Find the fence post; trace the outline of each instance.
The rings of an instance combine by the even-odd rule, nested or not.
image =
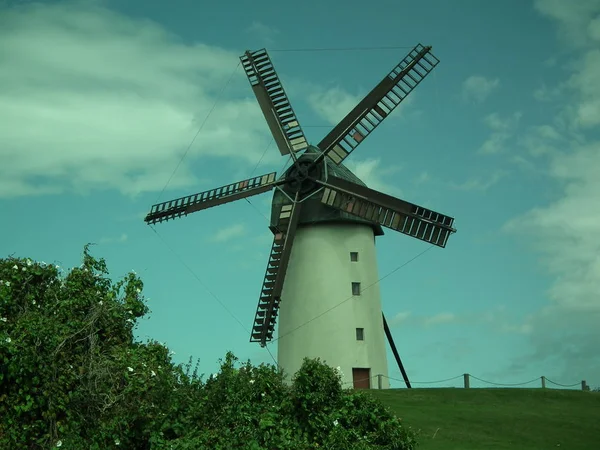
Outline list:
[[[466,373],[464,375],[464,388],[466,389],[470,388],[470,382],[469,375],[470,374]]]
[[[546,387],[546,378],[545,376],[541,376],[541,379],[542,389],[545,389]]]
[[[382,388],[382,379],[383,375],[382,374],[378,374],[377,376],[378,380],[378,389],[381,390]]]
[[[589,388],[587,385],[586,380],[582,380],[581,383],[582,391],[586,391],[590,389]]]

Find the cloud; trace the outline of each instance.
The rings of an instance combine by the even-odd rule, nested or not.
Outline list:
[[[100,245],[101,244],[122,243],[128,240],[128,235],[124,233],[117,237],[104,237],[99,240]]]
[[[426,326],[431,326],[450,323],[457,321],[457,316],[452,313],[440,313],[433,316],[425,318],[422,323]]]
[[[412,326],[423,327],[428,327],[445,324],[454,323],[463,323],[474,319],[474,317],[461,316],[448,312],[439,313],[429,316],[414,316],[410,311],[403,311],[405,312],[400,312],[395,315],[388,321],[388,325],[391,327],[406,323]],[[475,320],[480,320],[480,316]]]
[[[573,125],[580,128],[587,129],[600,125],[600,81],[600,50],[597,49],[586,52],[579,64],[579,70],[571,76],[567,83],[568,87],[576,94],[578,100],[571,110],[571,117]]]
[[[266,45],[270,45],[274,43],[274,38],[279,34],[278,30],[259,21],[253,21],[249,27],[244,30],[248,33],[256,36],[263,41]]]
[[[410,318],[411,314],[410,312],[400,312],[396,314],[389,320],[388,321],[388,325],[389,327],[393,327],[401,324],[404,323]]]
[[[477,103],[481,103],[487,99],[494,91],[498,89],[500,82],[498,78],[493,79],[484,77],[479,75],[474,75],[465,80],[462,85],[462,94],[464,99],[468,101],[473,101]]]
[[[452,183],[449,185],[454,189],[468,191],[485,191],[497,183],[508,175],[508,172],[503,170],[497,170],[487,177],[483,178],[482,177],[472,178],[460,184]]]
[[[233,239],[241,236],[245,234],[246,230],[245,225],[241,224],[237,224],[221,229],[210,239],[214,242],[218,242],[220,243],[229,241]]]
[[[538,0],[535,5],[541,12],[557,21],[560,35],[564,42],[578,48],[568,56],[573,60],[568,66],[571,74],[564,84],[571,92],[552,122],[532,133],[544,149],[538,152],[538,164],[544,164],[547,175],[559,191],[550,202],[538,205],[520,216],[511,219],[503,229],[525,238],[541,256],[541,263],[551,280],[547,293],[548,304],[520,325],[529,327],[533,351],[515,362],[515,367],[550,361],[560,375],[600,380],[600,355],[596,346],[600,339],[600,254],[600,211],[598,207],[600,195],[600,139],[591,127],[599,123],[594,106],[600,97],[600,90],[594,81],[600,79],[600,69],[596,38],[589,30],[595,27],[595,21],[600,9],[600,2],[583,0],[572,4],[546,0]]]
[[[576,2],[567,2],[560,0],[534,0],[534,7],[539,13],[556,21],[559,28],[559,35],[564,42],[570,45],[578,47],[585,46],[594,41],[600,41],[600,2],[597,0],[579,0]]]
[[[516,112],[511,115],[506,117],[502,117],[497,113],[493,113],[485,117],[483,121],[491,131],[489,138],[482,144],[478,151],[479,153],[486,154],[496,154],[504,151],[507,143],[514,135],[520,120],[522,116],[522,112]]]
[[[570,153],[562,153],[553,157],[550,165],[549,174],[556,181],[563,185],[563,191],[560,197],[548,205],[536,207],[527,213],[508,222],[504,229],[511,231],[529,232],[535,239],[538,248],[543,254],[546,267],[556,278],[548,294],[553,303],[571,308],[596,309],[600,312],[600,297],[597,290],[600,285],[600,241],[596,238],[600,232],[600,208],[597,207],[600,196],[600,180],[597,175],[600,168],[600,141],[580,146],[572,145]]]
[[[551,88],[550,88],[543,83],[541,86],[534,91],[533,96],[535,99],[541,102],[547,102],[554,101],[560,98],[563,90],[561,85]]]
[[[537,157],[545,155],[556,154],[560,152],[560,149],[568,144],[555,126],[548,124],[544,124],[542,125],[529,127],[523,135],[517,138],[517,142],[530,156]]]
[[[390,175],[399,171],[401,169],[397,166],[393,166],[381,167],[381,161],[379,158],[375,158],[360,160],[354,158],[346,160],[344,163],[350,170],[370,188],[379,191],[392,195],[402,195],[400,189],[395,185],[385,181],[386,176]]]
[[[419,176],[415,179],[414,183],[417,184],[423,184],[428,182],[431,180],[431,176],[430,175],[427,171],[424,171],[419,174]]]
[[[442,312],[430,315],[414,315],[409,311],[400,312],[388,320],[388,325],[392,327],[400,325],[421,328],[431,327],[439,325],[450,324],[464,326],[485,326],[488,330],[503,334],[513,334],[530,335],[534,328],[535,315],[529,315],[523,319],[518,320],[514,313],[508,309],[503,305],[497,305],[486,311],[479,311],[459,314],[450,312]]]
[[[70,3],[32,4],[8,8],[0,5],[0,35],[3,69],[0,73],[0,134],[3,140],[0,150],[0,197],[51,194],[67,191],[85,192],[94,189],[115,189],[129,196],[162,189],[216,100],[219,92],[236,67],[238,55],[222,49],[200,44],[185,44],[151,21],[129,18],[92,3]],[[251,93],[249,89],[239,96],[220,100],[169,187],[180,188],[199,182],[189,167],[192,161],[207,155],[237,159],[242,164],[254,162],[260,157],[267,128]],[[243,75],[239,70],[237,76],[240,81]]]
[[[319,116],[334,126],[353,109],[362,98],[358,96],[349,93],[339,87],[335,87],[330,89],[317,91],[308,95],[308,103]]]

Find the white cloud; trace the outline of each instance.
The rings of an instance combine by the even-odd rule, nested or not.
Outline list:
[[[219,242],[220,243],[229,241],[235,238],[240,237],[244,235],[246,231],[245,225],[241,224],[237,224],[221,229],[213,236],[211,240],[215,242]]]
[[[553,19],[558,23],[560,35],[566,44],[578,46],[585,46],[591,41],[600,41],[600,35],[599,26],[600,2],[597,0],[579,0],[575,2],[568,2],[561,0],[534,0],[534,6],[541,14]]]
[[[507,143],[514,135],[522,115],[520,112],[516,112],[511,115],[506,117],[502,117],[497,113],[493,113],[485,117],[483,121],[491,131],[489,138],[483,143],[479,149],[479,153],[486,154],[496,154],[504,151]]]
[[[6,9],[0,6],[0,40],[2,44],[3,69],[0,73],[0,134],[3,138],[0,154],[3,164],[0,168],[0,197],[56,193],[66,190],[115,189],[129,195],[162,189],[217,97],[218,93],[237,65],[238,54],[200,44],[186,45],[153,22],[129,18],[89,3],[34,4]],[[267,128],[249,88],[242,99],[221,99],[171,184],[170,188],[187,186],[197,181],[188,164],[194,159],[204,155],[238,158],[242,163],[255,162],[259,157]]]
[[[500,82],[498,78],[493,79],[484,77],[479,75],[474,75],[465,80],[462,85],[462,92],[464,100],[470,100],[479,103],[481,103],[487,99],[494,91],[498,89]]]
[[[484,178],[481,177],[471,178],[463,183],[460,184],[452,183],[449,185],[454,189],[468,191],[485,191],[497,183],[508,175],[508,172],[503,170],[496,170],[491,175]]]
[[[576,93],[578,100],[572,111],[573,116],[572,119],[574,125],[583,128],[589,128],[600,125],[600,50],[596,49],[585,53],[580,63],[580,68],[569,80],[567,84],[571,90]]]
[[[267,45],[273,44],[275,36],[279,34],[278,30],[259,21],[254,20],[251,24],[245,31],[250,34],[257,36],[261,40]]]
[[[124,233],[117,237],[104,237],[99,240],[100,245],[101,244],[122,243],[128,240],[128,235]]]
[[[386,176],[393,174],[400,170],[400,168],[396,166],[381,167],[381,161],[379,158],[375,158],[360,160],[353,158],[344,161],[344,164],[360,179],[370,188],[391,195],[402,195],[400,189],[396,187],[396,185],[389,183],[385,180]]]
[[[334,126],[353,109],[362,98],[358,96],[351,94],[339,87],[335,87],[327,90],[322,90],[309,94],[307,99],[309,104],[319,116]]]
[[[422,184],[426,183],[431,180],[431,176],[430,175],[427,171],[424,171],[419,174],[419,175],[415,180],[415,184]]]
[[[399,325],[405,322],[411,317],[411,313],[409,312],[400,312],[396,314],[389,320],[388,321],[388,326],[391,327]]]
[[[535,157],[539,157],[544,155],[557,154],[567,143],[559,131],[553,125],[546,124],[542,125],[529,127],[523,135],[517,138],[517,142],[522,148],[526,150],[529,155]]]
[[[433,316],[425,318],[422,323],[426,326],[431,326],[450,323],[457,321],[457,316],[452,313],[440,313]]]
[[[534,316],[529,316],[521,323],[516,320],[514,314],[503,305],[497,305],[487,311],[477,311],[459,314],[450,312],[442,312],[429,315],[414,315],[410,312],[399,312],[387,322],[390,326],[394,326],[402,324],[422,328],[446,324],[450,324],[462,326],[484,326],[491,331],[502,333],[506,333],[529,334],[533,328],[532,321]]]
[[[534,91],[533,96],[535,99],[541,102],[548,102],[553,101],[559,99],[562,92],[562,86],[558,86],[553,88],[549,88],[544,82],[541,86]]]
[[[546,204],[537,206],[524,214],[509,221],[504,228],[509,232],[523,234],[542,256],[541,262],[551,278],[547,293],[549,304],[520,325],[528,327],[534,352],[523,357],[522,365],[543,360],[555,360],[557,370],[570,376],[593,377],[600,382],[600,358],[596,346],[600,339],[600,240],[600,207],[600,139],[591,127],[600,124],[595,105],[600,97],[600,89],[596,80],[600,79],[600,53],[597,49],[596,36],[588,32],[596,26],[595,22],[600,10],[600,2],[584,0],[572,3],[546,0],[538,0],[535,7],[557,21],[564,43],[577,46],[578,51],[569,55],[574,61],[568,66],[572,74],[564,84],[571,94],[552,123],[527,133],[545,149],[537,152],[539,164],[545,163],[547,174],[559,189],[559,194]],[[536,145],[530,145],[530,154]]]

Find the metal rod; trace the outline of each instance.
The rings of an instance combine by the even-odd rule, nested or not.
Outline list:
[[[408,376],[402,363],[395,344],[389,328],[384,314],[382,311],[382,316],[383,320],[384,330],[399,368],[401,372],[407,388],[411,389],[411,385]]]

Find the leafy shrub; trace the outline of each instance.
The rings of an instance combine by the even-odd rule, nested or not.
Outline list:
[[[241,448],[253,450],[270,449],[413,449],[416,445],[412,431],[404,427],[392,413],[367,394],[342,389],[340,373],[317,360],[306,359],[290,385],[286,384],[283,373],[271,365],[240,364],[230,351],[221,362],[219,372],[204,380],[198,373],[198,364],[174,365],[167,348],[157,342],[136,343],[133,333],[137,320],[149,312],[142,295],[143,283],[134,272],[116,283],[111,280],[104,260],[92,258],[86,245],[83,254],[83,264],[63,276],[59,267],[20,258],[0,259],[0,448],[21,449],[55,448],[70,449],[224,449]]]

